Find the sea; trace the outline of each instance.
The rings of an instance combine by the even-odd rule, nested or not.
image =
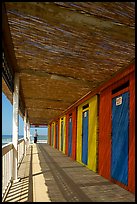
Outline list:
[[[2,146],[11,142],[12,142],[12,135],[2,135]],[[48,136],[46,135],[38,135],[37,140],[38,143],[46,143],[48,139]],[[33,143],[34,141],[34,136],[30,135],[30,143]],[[23,135],[19,135],[18,139],[20,139],[24,137]]]

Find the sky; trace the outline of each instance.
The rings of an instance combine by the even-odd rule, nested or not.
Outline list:
[[[13,107],[12,105],[3,92],[2,93],[2,135],[12,135],[12,123]],[[30,134],[33,135],[34,135],[34,133],[35,129],[37,129],[38,134],[41,135],[47,135],[48,133],[48,132],[47,128],[35,128],[30,128]],[[22,118],[19,114],[19,135],[24,135],[24,123]]]

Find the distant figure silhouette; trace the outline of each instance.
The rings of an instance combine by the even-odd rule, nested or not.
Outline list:
[[[35,129],[34,139],[34,143],[37,143],[37,138],[38,134],[37,133],[37,129]]]

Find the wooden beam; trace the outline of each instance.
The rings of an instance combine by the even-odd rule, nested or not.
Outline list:
[[[30,128],[44,128],[48,127],[48,122],[44,123],[46,124],[40,123],[32,123],[30,124]]]
[[[60,108],[56,108],[48,107],[44,108],[32,107],[27,107],[27,110],[36,110],[38,111],[41,110],[39,111],[44,110],[42,111],[49,110],[53,110],[54,111],[59,110],[64,111],[64,109]]]
[[[79,84],[81,85],[82,84],[86,85],[88,87],[93,87],[93,83],[89,81],[82,79],[72,77],[68,76],[61,75],[59,74],[55,74],[47,72],[44,70],[27,69],[20,69],[19,72],[20,76],[24,76],[24,78],[26,74],[31,76],[46,77],[53,80],[65,81],[67,82]]]
[[[69,104],[73,101],[64,99],[59,99],[55,98],[57,99],[53,98],[40,98],[36,97],[38,98],[30,97],[25,97],[26,101],[28,100],[35,101],[40,101],[47,102],[45,101],[50,102],[57,102],[62,103]]]
[[[51,117],[50,119],[45,117],[30,117],[30,124],[48,124],[49,120],[51,120]]]

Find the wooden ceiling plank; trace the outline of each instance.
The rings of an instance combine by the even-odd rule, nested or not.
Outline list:
[[[37,17],[39,21],[39,22],[43,19],[47,20],[49,22],[57,22],[61,24],[62,23],[79,28],[86,28],[87,27],[93,30],[94,29],[98,28],[105,31],[109,32],[110,34],[115,36],[120,35],[127,41],[130,42],[135,42],[135,37],[134,26],[133,28],[130,26],[124,25],[117,23],[112,20],[105,19],[105,20],[99,16],[90,14],[88,16],[84,14],[77,11],[72,11],[61,7],[53,3],[45,4],[43,5],[39,3],[35,2],[28,2],[26,6],[24,3],[16,2],[16,6],[14,3],[9,2],[5,5],[10,8],[29,16],[31,18]],[[112,8],[113,10],[113,5]]]
[[[10,66],[10,68],[11,68],[13,75],[15,71],[18,70],[16,58],[14,50],[14,46],[12,40],[10,30],[8,23],[7,13],[6,10],[5,5],[6,4],[2,3],[2,31],[3,35],[2,37],[4,48],[4,53],[7,61]]]

